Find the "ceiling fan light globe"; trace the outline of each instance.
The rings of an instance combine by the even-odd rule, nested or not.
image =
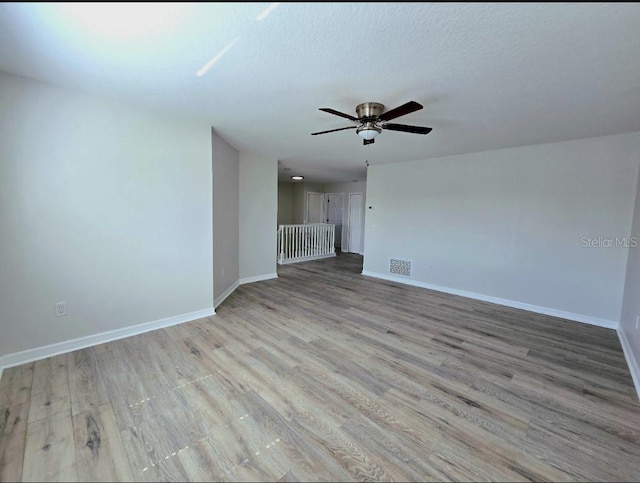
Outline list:
[[[370,140],[375,138],[381,131],[381,129],[376,127],[370,126],[372,127],[365,127],[361,128],[356,131],[358,135],[362,138],[366,140]]]

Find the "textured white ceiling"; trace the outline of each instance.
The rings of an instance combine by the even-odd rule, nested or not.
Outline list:
[[[255,20],[270,3],[54,4],[4,3],[0,5],[0,70],[180,115],[200,118],[214,126],[221,136],[238,149],[278,157],[281,165],[319,181],[363,179],[366,161],[376,164],[635,131],[640,131],[640,3],[282,3],[261,21]],[[313,136],[309,133],[353,125],[350,121],[317,110],[324,106],[354,115],[356,104],[367,101],[381,102],[389,109],[411,100],[424,104],[424,109],[397,119],[392,122],[433,127],[429,136],[384,131],[373,145],[365,146],[353,130]],[[200,78],[195,73],[229,45],[223,56]]]

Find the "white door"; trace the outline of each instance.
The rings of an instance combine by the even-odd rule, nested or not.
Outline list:
[[[311,192],[307,192],[307,199],[306,223],[324,223],[324,195],[321,193]]]
[[[348,251],[354,253],[363,254],[363,195],[360,193],[350,193],[349,196],[348,221]]]
[[[335,248],[340,249],[342,245],[341,241],[342,237],[343,211],[344,197],[344,193],[329,193],[325,195],[327,199],[326,204],[327,208],[326,215],[326,222],[335,225]]]

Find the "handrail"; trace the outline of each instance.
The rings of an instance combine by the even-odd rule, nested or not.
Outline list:
[[[277,260],[279,264],[285,264],[330,257],[336,256],[335,251],[335,224],[311,223],[310,224],[294,225],[280,225],[278,229],[278,256]]]

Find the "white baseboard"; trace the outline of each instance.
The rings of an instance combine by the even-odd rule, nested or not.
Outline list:
[[[640,367],[627,338],[625,334],[621,328],[618,328],[617,332],[623,351],[628,366],[632,377],[638,398],[640,399]]]
[[[242,278],[239,280],[239,284],[241,285],[249,283],[273,279],[278,277],[277,273],[272,273],[270,274],[258,275],[258,276]]]
[[[240,281],[235,281],[225,292],[216,299],[214,301],[214,308],[216,308],[240,285]]]
[[[570,320],[606,328],[617,330],[619,325],[618,322],[550,308],[485,295],[447,287],[429,283],[421,282],[401,277],[374,272],[362,271],[363,275],[428,289],[478,300],[537,313]]]
[[[215,311],[212,307],[202,310],[170,317],[123,328],[66,341],[10,354],[4,355],[1,360],[3,368],[11,367],[57,355],[136,335],[158,329],[175,325],[210,316],[215,315]]]
[[[288,259],[282,262],[277,262],[282,265],[297,263],[306,261],[310,261],[323,259],[335,257],[337,256],[335,252],[334,253],[322,255],[318,255]]]

